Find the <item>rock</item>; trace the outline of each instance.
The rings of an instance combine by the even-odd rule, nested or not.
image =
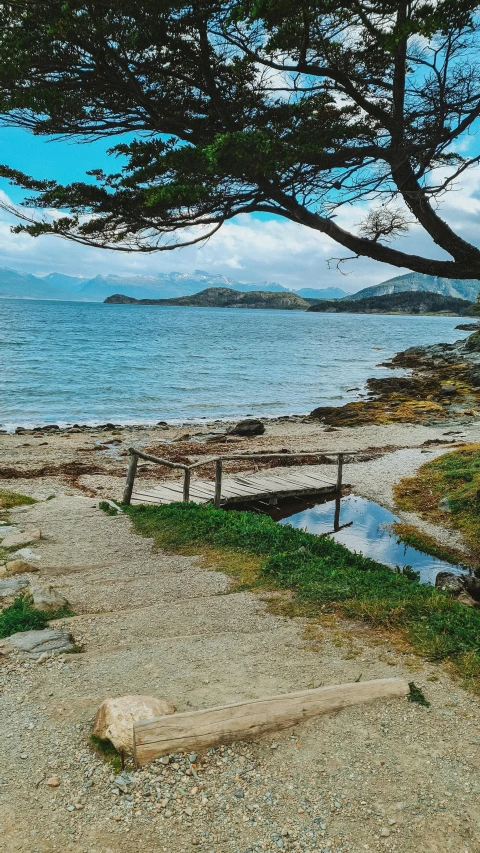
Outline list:
[[[228,430],[228,433],[232,435],[247,436],[263,435],[265,431],[265,425],[258,419],[246,419],[241,421],[240,421],[233,427]]]
[[[60,610],[68,605],[68,601],[52,587],[44,588],[37,586],[31,586],[30,590],[33,600],[33,605],[35,609],[45,611],[47,612]]]
[[[53,776],[45,780],[44,784],[49,787],[54,788],[56,788],[60,786],[61,782],[60,778],[57,776]]]
[[[380,831],[380,837],[385,838],[389,837],[391,833],[389,829],[386,827],[382,827],[382,828]]]
[[[475,367],[467,371],[467,376],[470,382],[473,387],[480,387],[480,369]]]
[[[453,574],[448,572],[439,572],[436,577],[435,582],[436,587],[444,590],[448,590],[455,597],[465,590],[464,582],[462,576]]]
[[[447,591],[461,603],[467,606],[478,607],[480,604],[480,579],[470,575],[457,575],[446,572],[440,572],[436,577],[435,586]]]
[[[136,780],[133,774],[132,774],[125,771],[115,777],[114,782],[118,789],[123,793],[129,793],[136,784]]]
[[[33,528],[22,533],[12,534],[8,535],[1,543],[3,548],[19,548],[28,545],[41,539],[41,531],[37,528]]]
[[[39,567],[29,563],[21,559],[17,559],[6,563],[6,570],[7,574],[12,575],[16,575],[31,572],[39,572]]]
[[[450,502],[448,497],[445,497],[440,500],[438,504],[438,508],[445,512],[451,512]]]
[[[5,598],[17,595],[22,590],[29,586],[29,582],[28,579],[19,577],[5,580],[0,580],[0,598]]]
[[[168,701],[145,695],[128,695],[122,697],[108,698],[103,701],[96,714],[93,726],[92,734],[100,739],[110,741],[118,751],[133,752],[133,723],[142,720],[173,714],[176,709],[174,705]]]
[[[441,394],[447,396],[453,396],[457,394],[458,392],[457,388],[453,385],[449,384],[446,384],[441,386],[440,391]]]
[[[44,630],[35,630],[16,633],[9,637],[8,641],[11,647],[17,650],[36,656],[43,654],[57,654],[67,652],[75,651],[72,635],[68,632],[55,629],[46,629]]]

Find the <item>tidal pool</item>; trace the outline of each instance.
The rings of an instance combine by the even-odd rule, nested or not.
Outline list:
[[[350,494],[339,499],[301,506],[302,502],[295,502],[300,508],[293,512],[292,502],[287,505],[272,508],[271,516],[283,524],[288,524],[315,534],[331,533],[331,537],[351,550],[394,568],[398,567],[411,566],[414,571],[419,572],[421,582],[434,584],[438,572],[445,571],[461,574],[464,570],[459,566],[453,565],[424,553],[399,541],[391,529],[392,522],[400,521],[393,513],[372,501]]]

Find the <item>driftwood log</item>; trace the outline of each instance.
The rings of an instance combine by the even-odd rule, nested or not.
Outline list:
[[[321,714],[337,711],[349,706],[365,703],[378,699],[388,699],[404,697],[410,692],[407,682],[399,677],[369,681],[350,683],[325,687],[203,710],[170,715],[138,722],[133,726],[134,756],[136,765],[141,766],[166,754],[190,751],[200,751],[218,745],[240,740],[249,740],[265,733],[284,729]]]

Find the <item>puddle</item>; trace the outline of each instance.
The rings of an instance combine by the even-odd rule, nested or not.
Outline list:
[[[424,553],[399,541],[389,526],[400,519],[383,507],[372,501],[350,494],[336,500],[327,499],[323,501],[319,496],[308,501],[299,498],[279,499],[277,504],[271,506],[265,502],[252,502],[235,505],[235,509],[243,509],[267,514],[279,523],[287,524],[314,534],[331,534],[334,539],[349,549],[393,568],[409,566],[420,575],[420,582],[434,584],[436,576],[440,570],[462,575],[465,571],[461,566],[453,565]]]
[[[279,507],[270,514],[281,523],[304,529],[312,534],[323,534],[331,532],[334,539],[351,550],[392,567],[410,566],[419,573],[421,582],[434,584],[436,575],[440,570],[461,574],[464,570],[459,566],[453,565],[424,553],[399,541],[390,528],[391,524],[399,520],[394,514],[381,506],[364,498],[351,494],[336,501],[329,500],[323,503],[310,504],[293,513],[291,502],[289,507]],[[292,513],[285,517],[284,511]]]

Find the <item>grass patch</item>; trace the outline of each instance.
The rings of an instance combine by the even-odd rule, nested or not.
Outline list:
[[[14,599],[13,603],[7,608],[0,613],[0,638],[6,638],[18,632],[23,632],[31,630],[42,630],[48,627],[50,620],[71,617],[73,614],[69,607],[63,607],[53,612],[51,611],[47,612],[34,608],[32,597],[26,593]]]
[[[403,479],[395,488],[395,497],[397,505],[402,509],[416,512],[422,517],[435,523],[447,526],[460,532],[469,549],[469,557],[463,557],[463,562],[480,574],[480,444],[467,445],[423,465],[415,476]],[[448,503],[448,511],[439,507],[439,502],[446,497]],[[429,548],[427,553],[435,553]]]
[[[11,606],[5,609],[0,615],[0,638],[6,638],[18,632],[22,632],[32,630],[41,630],[47,627],[50,617],[46,612],[39,610],[33,608],[31,596],[23,595],[15,599]]]
[[[251,573],[251,585],[267,585],[274,588],[291,590],[299,612],[317,614],[329,608],[347,617],[363,620],[371,625],[402,636],[416,651],[432,661],[448,661],[469,683],[480,691],[480,611],[462,606],[443,591],[420,583],[414,578],[392,572],[388,567],[352,552],[328,537],[319,537],[287,525],[279,525],[267,516],[246,512],[216,510],[210,506],[178,503],[164,506],[143,506],[125,507],[139,533],[153,537],[158,545],[173,551],[216,554],[215,559],[221,562],[222,558],[232,566],[232,554],[236,554],[236,564],[241,567],[242,561],[256,567]]]
[[[432,537],[412,525],[396,522],[392,524],[392,530],[401,542],[418,550],[423,553],[431,555],[439,559],[455,565],[461,565],[468,568],[468,563],[463,552],[452,546],[443,545]]]
[[[33,504],[37,502],[34,498],[8,491],[0,490],[0,510],[11,509],[15,507]]]
[[[116,516],[118,513],[118,509],[111,505],[109,502],[105,501],[100,501],[99,504],[99,508],[103,511],[108,515],[112,516]]]
[[[407,698],[410,702],[419,704],[424,707],[430,707],[431,703],[427,700],[422,690],[413,682],[409,682],[409,694]]]
[[[124,769],[124,760],[120,754],[108,739],[102,739],[94,735],[90,735],[90,741],[96,753],[106,760],[111,764],[114,771],[119,772]]]

